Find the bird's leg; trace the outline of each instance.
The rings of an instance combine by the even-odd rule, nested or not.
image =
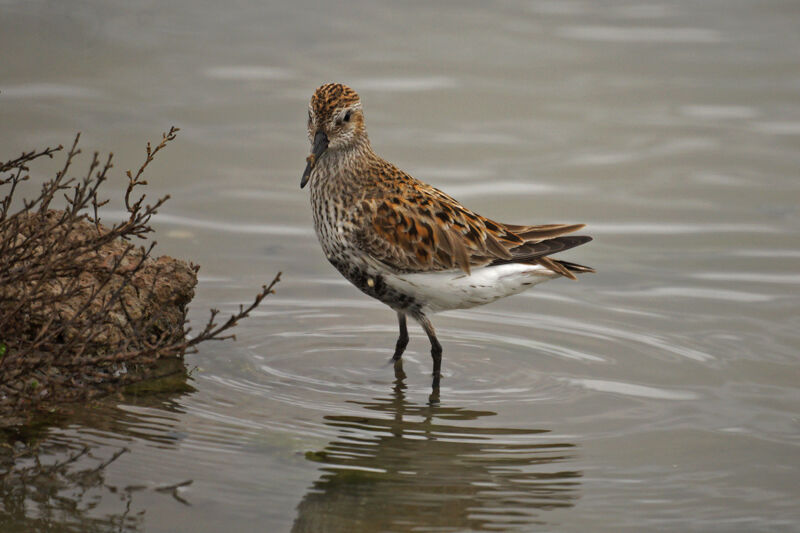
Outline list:
[[[400,361],[402,355],[408,344],[409,340],[406,317],[405,313],[399,312],[397,312],[399,324],[399,336],[396,344],[396,348],[393,356],[392,361],[396,363]]]
[[[438,389],[441,372],[442,348],[437,338],[432,324],[428,318],[420,312],[419,315],[415,317],[426,333],[431,343],[431,354],[433,361],[433,387]]]

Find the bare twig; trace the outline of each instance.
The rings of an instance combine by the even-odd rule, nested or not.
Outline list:
[[[51,157],[63,147],[27,152],[0,165],[0,190],[6,193],[0,204],[0,412],[35,405],[47,397],[77,398],[93,394],[87,384],[125,383],[137,378],[120,365],[133,363],[144,368],[162,357],[182,355],[204,341],[231,339],[230,330],[262,302],[279,280],[280,273],[256,295],[251,305],[243,306],[222,323],[217,322],[219,311],[214,309],[202,330],[190,339],[185,309],[192,296],[198,267],[173,260],[165,262],[152,258],[155,242],[138,248],[129,242],[133,238],[146,239],[153,231],[149,221],[169,197],[165,195],[146,205],[145,194],[137,195],[139,188],[146,185],[145,173],[157,154],[176,138],[178,128],[172,127],[153,148],[148,142],[145,159],[136,172],[127,171],[128,184],[123,198],[128,218],[109,227],[101,225],[99,209],[109,201],[98,194],[113,167],[111,153],[105,159],[95,152],[81,178],[70,176],[80,154],[78,133],[75,138],[56,177],[43,183],[37,197],[22,200],[20,209],[12,213],[13,196],[19,183],[28,179],[28,165],[40,157]],[[56,211],[50,207],[61,198],[66,208]]]

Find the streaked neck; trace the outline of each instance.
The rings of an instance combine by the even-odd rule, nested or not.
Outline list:
[[[368,137],[364,135],[346,147],[335,149],[329,149],[320,160],[317,166],[317,171],[318,177],[323,174],[325,178],[334,178],[352,173],[358,169],[363,167],[366,162],[376,156],[371,147]]]

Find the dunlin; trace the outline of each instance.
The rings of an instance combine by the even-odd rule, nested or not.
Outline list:
[[[585,226],[580,224],[515,225],[496,222],[471,211],[443,192],[414,178],[380,157],[373,150],[367,135],[361,101],[356,92],[343,84],[331,83],[318,87],[311,99],[308,111],[308,135],[312,147],[301,181],[301,188],[309,183],[315,230],[327,259],[346,278],[363,292],[381,301],[396,311],[400,330],[393,358],[398,363],[409,341],[406,319],[409,315],[420,324],[430,340],[435,386],[440,376],[442,349],[428,316],[433,312],[474,307],[526,290],[541,282],[560,276],[575,280],[575,273],[594,272],[590,267],[553,259],[549,256],[588,242],[592,237],[568,235]]]

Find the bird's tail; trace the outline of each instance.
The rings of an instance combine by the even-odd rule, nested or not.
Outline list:
[[[570,262],[562,260],[551,259],[551,261],[556,263],[567,270],[570,273],[580,274],[581,273],[596,273],[595,269],[591,267]]]

